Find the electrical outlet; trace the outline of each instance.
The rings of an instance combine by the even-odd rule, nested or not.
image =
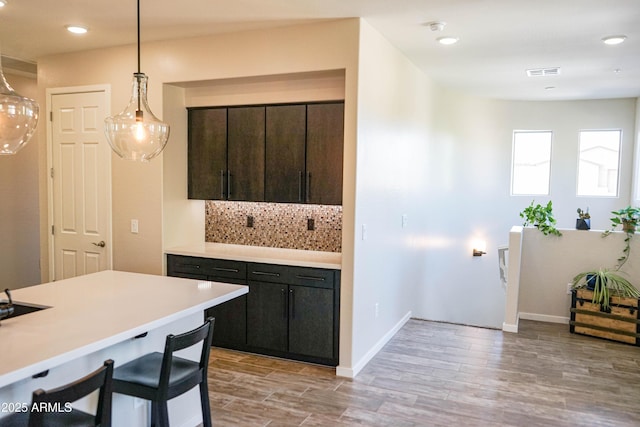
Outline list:
[[[567,294],[569,294],[569,296],[572,292],[572,283],[567,283]]]
[[[307,221],[307,229],[308,231],[312,231],[315,230],[315,222],[313,218],[308,218]]]
[[[249,228],[253,228],[254,226],[254,217],[250,215],[248,215],[247,218],[246,226]]]
[[[137,234],[139,229],[138,226],[139,226],[138,221],[137,219],[132,219],[131,222],[130,229],[131,233]]]

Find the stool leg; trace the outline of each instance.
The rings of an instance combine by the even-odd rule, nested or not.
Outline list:
[[[158,422],[157,426],[160,427],[169,427],[169,423],[168,410],[167,401],[166,400],[162,400],[157,403],[158,412]]]
[[[158,404],[156,401],[152,401],[151,404],[151,419],[150,426],[153,427],[158,427]]]
[[[212,427],[210,405],[208,391],[207,382],[203,380],[200,384],[200,393],[202,413],[203,423],[203,427]]]

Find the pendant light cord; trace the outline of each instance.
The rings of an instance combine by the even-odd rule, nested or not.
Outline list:
[[[137,67],[137,74],[138,106],[136,114],[136,119],[142,121],[141,100],[141,65],[141,57],[140,50],[141,52],[140,35],[140,0],[137,0]]]
[[[140,41],[140,0],[137,0],[137,57],[138,73],[141,73],[141,65],[140,67],[141,61],[141,57],[140,52],[141,48]]]

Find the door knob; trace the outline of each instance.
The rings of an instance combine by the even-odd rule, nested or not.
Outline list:
[[[101,241],[97,243],[93,242],[92,244],[99,247],[105,247],[106,245],[107,244],[103,241]]]

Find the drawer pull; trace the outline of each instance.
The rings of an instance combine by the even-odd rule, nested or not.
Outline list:
[[[296,275],[296,278],[298,279],[309,280],[320,281],[324,281],[327,280],[323,277],[310,276]]]
[[[218,267],[214,267],[213,269],[217,271],[228,272],[234,273],[238,273],[240,271],[237,269],[226,268]]]
[[[200,265],[196,264],[180,264],[179,266],[183,268],[192,268],[199,269],[200,267]]]
[[[257,271],[253,271],[252,274],[260,276],[266,276],[275,277],[279,277],[280,275],[280,273],[268,272]]]

